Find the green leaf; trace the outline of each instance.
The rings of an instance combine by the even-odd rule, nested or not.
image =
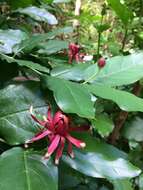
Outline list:
[[[47,11],[47,10],[43,8],[39,8],[34,6],[30,6],[32,7],[27,7],[23,9],[18,9],[17,12],[30,16],[32,18],[37,21],[42,21],[46,22],[51,25],[55,25],[59,23],[58,22],[55,16]]]
[[[91,120],[92,126],[95,130],[97,130],[99,134],[103,137],[107,137],[112,131],[114,127],[113,121],[106,115],[97,115],[95,119],[93,120]]]
[[[122,21],[124,25],[126,25],[130,22],[129,21],[133,19],[133,15],[132,13],[125,4],[122,4],[120,0],[107,0],[107,1],[111,7],[116,13],[118,16]]]
[[[14,52],[14,47],[16,44],[20,44],[21,42],[27,38],[27,37],[26,33],[21,31],[22,30],[14,30],[11,29],[7,30],[0,30],[0,51],[1,53],[10,54]]]
[[[116,180],[112,181],[112,182],[114,186],[114,190],[133,190],[132,184],[129,180],[125,179],[126,180]]]
[[[80,81],[84,80],[85,78],[89,78],[89,71],[90,73],[89,69],[92,65],[91,64],[87,64],[81,63],[83,64],[71,65],[58,66],[53,69],[52,68],[51,74],[52,76],[65,79],[67,80]],[[92,73],[94,69],[92,66]]]
[[[49,73],[49,69],[45,67],[40,65],[40,64],[32,62],[32,61],[25,60],[21,60],[15,59],[11,57],[0,53],[0,58],[3,60],[5,60],[9,63],[16,63],[20,66],[23,66],[29,68],[33,70],[37,70],[45,73]]]
[[[65,28],[56,29],[51,32],[42,34],[35,34],[31,36],[27,39],[23,41],[22,42],[22,43],[17,46],[17,53],[23,51],[21,52],[25,51],[23,52],[29,52],[36,47],[42,42],[47,41],[45,40],[51,39],[58,35],[63,34],[61,33],[65,34],[73,32],[73,28],[71,27],[63,27]]]
[[[143,175],[142,173],[139,177],[139,190],[143,190]]]
[[[49,40],[48,42],[44,42],[39,45],[40,50],[39,48],[38,53],[43,54],[48,54],[48,55],[61,51],[59,50],[68,49],[68,46],[69,42],[60,40]]]
[[[94,80],[94,81],[98,83],[105,84],[112,86],[117,86],[131,84],[137,81],[143,77],[143,54],[141,51],[140,53],[136,53],[126,56],[118,56],[111,58],[106,61],[106,66],[103,68],[101,70]]]
[[[63,78],[67,80],[78,81],[87,80],[92,77],[90,76],[96,77],[96,75],[98,72],[98,66],[96,64],[92,64],[82,63],[83,64],[70,65],[58,66],[54,68],[51,72],[51,75],[55,77],[62,78]]]
[[[15,9],[22,7],[26,7],[30,5],[35,4],[35,0],[22,0],[16,1],[18,0],[11,0],[13,1],[9,0],[8,1],[8,2],[14,10]]]
[[[115,147],[100,142],[95,139],[91,139],[93,138],[87,135],[86,139],[82,138],[83,141],[86,142],[87,149],[84,151],[74,150],[75,156],[74,160],[68,156],[63,155],[63,161],[67,163],[69,166],[78,171],[88,176],[99,178],[106,178],[110,180],[129,178],[131,178],[139,175],[141,171],[136,167],[132,165],[129,161],[125,160],[122,156],[122,152],[118,151],[118,149],[114,148]]]
[[[49,69],[45,67],[40,65],[40,64],[32,62],[33,61],[23,60],[16,60],[18,59],[14,60],[18,63],[18,65],[27,67],[33,70],[37,70],[45,73],[49,73]]]
[[[91,96],[88,92],[88,90],[79,84],[68,81],[61,79],[53,77],[44,76],[42,79],[46,87],[53,91],[55,99],[58,105],[64,112],[69,113],[75,113],[82,117],[89,118],[94,118],[94,111],[95,113],[94,106],[94,102],[91,101]],[[60,83],[60,87],[59,85]]]
[[[0,116],[0,137],[5,140],[8,144],[15,145],[23,143],[27,140],[31,138],[38,131],[38,127],[32,119],[31,119],[29,111],[30,105],[33,105],[34,109],[35,110],[41,113],[41,112],[46,111],[46,106],[40,90],[40,86],[38,82],[30,81],[32,82],[24,82],[20,84],[12,84],[3,89],[0,90],[0,111],[1,109]]]
[[[140,142],[142,142],[143,140],[143,119],[138,117],[135,118],[127,123],[123,129],[122,134],[123,136],[129,140]]]
[[[110,27],[110,25],[108,24],[95,24],[95,26],[98,32],[102,33],[103,32],[109,29]]]
[[[33,153],[29,151],[25,151],[21,148],[13,148],[3,153],[0,157],[0,169],[1,167],[0,174],[0,189],[7,190],[11,190],[12,187],[15,190],[37,190],[35,189],[44,190],[58,190],[58,183],[57,170],[56,166],[53,165],[51,161],[43,160],[41,156],[37,154]]]
[[[100,98],[111,100],[117,104],[121,109],[129,112],[132,111],[138,111],[143,112],[143,99],[140,98],[132,94],[125,91],[117,90],[113,88],[107,86],[97,85],[86,85],[87,89],[92,93],[97,96],[102,97]]]

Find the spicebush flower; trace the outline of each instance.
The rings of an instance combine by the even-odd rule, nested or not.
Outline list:
[[[73,60],[77,60],[75,61],[79,62],[79,56],[80,46],[76,44],[72,43],[69,45],[69,64],[71,64]]]
[[[43,116],[43,121],[38,119],[33,113],[33,107],[31,106],[30,110],[31,116],[37,123],[44,127],[42,130],[31,139],[27,141],[26,142],[26,147],[28,143],[32,143],[41,139],[45,137],[48,137],[50,144],[44,157],[47,158],[49,158],[56,150],[55,163],[56,164],[58,164],[63,152],[64,147],[66,141],[68,144],[67,153],[73,158],[74,158],[74,154],[72,148],[73,144],[74,145],[78,148],[83,148],[87,145],[84,142],[75,138],[70,135],[70,132],[75,131],[85,131],[89,130],[89,126],[72,127],[70,123],[70,122],[69,118],[60,111],[57,111],[53,117],[52,118],[51,109],[49,108],[47,113],[47,117]]]

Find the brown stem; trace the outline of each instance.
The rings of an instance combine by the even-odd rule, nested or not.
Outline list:
[[[111,144],[116,144],[116,140],[119,139],[120,131],[124,124],[128,116],[128,112],[124,111],[120,111],[120,112],[115,122],[115,127],[110,137],[110,140],[109,140]],[[142,88],[142,87],[139,82],[136,82],[134,85],[134,87],[132,91],[134,95],[139,96],[141,92]]]

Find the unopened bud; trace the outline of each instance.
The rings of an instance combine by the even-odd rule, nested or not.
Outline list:
[[[101,68],[105,66],[106,62],[106,61],[102,56],[98,61],[98,67]]]

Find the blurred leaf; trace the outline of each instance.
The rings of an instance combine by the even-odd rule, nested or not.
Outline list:
[[[33,70],[37,70],[45,73],[49,73],[49,69],[45,67],[40,65],[40,64],[32,62],[33,61],[24,60],[20,60],[16,59],[16,61],[18,64],[18,65],[22,66],[27,67]]]
[[[114,186],[114,190],[133,190],[132,184],[129,180],[125,179],[126,180],[116,180],[112,181],[112,182]]]
[[[107,86],[99,85],[86,85],[87,89],[92,93],[97,96],[102,97],[100,98],[111,100],[117,104],[121,109],[129,112],[130,111],[139,111],[143,112],[143,99],[140,98],[132,94],[125,91],[118,90]]]
[[[27,39],[22,42],[22,43],[17,46],[17,53],[23,51],[21,52],[25,51],[23,52],[29,52],[39,45],[42,42],[46,41],[46,40],[54,38],[54,37],[63,33],[63,34],[67,34],[72,32],[73,30],[73,28],[71,27],[63,27],[65,28],[56,29],[48,33],[40,34],[35,34],[31,36]]]
[[[95,26],[98,32],[102,33],[103,32],[109,29],[110,27],[110,25],[108,24],[101,24],[103,25],[99,24],[96,24]]]
[[[55,25],[59,23],[58,22],[55,16],[47,11],[46,9],[40,8],[34,6],[30,6],[32,7],[28,7],[23,9],[18,9],[17,12],[30,16],[32,18],[37,21],[42,21],[46,22],[51,25]]]
[[[8,30],[0,30],[0,51],[1,53],[10,54],[13,52],[14,52],[14,47],[16,44],[20,44],[21,42],[27,38],[27,34],[26,33],[21,31],[22,30],[14,30],[10,29]]]
[[[35,0],[17,0],[19,1],[15,0],[8,0],[8,2],[11,6],[14,10],[15,9],[23,7],[27,7],[27,6],[35,4]]]
[[[59,51],[64,49],[68,49],[69,42],[60,40],[49,40],[48,42],[44,42],[39,45],[40,50],[39,48],[38,53],[43,54],[48,54],[48,55],[59,52]]]
[[[29,68],[33,70],[37,70],[45,73],[49,73],[49,69],[45,67],[40,65],[40,64],[32,62],[32,61],[25,60],[21,60],[15,59],[9,56],[2,54],[0,54],[0,58],[3,60],[5,60],[9,63],[16,63],[20,66],[23,66]]]
[[[53,91],[55,99],[58,105],[64,112],[69,113],[75,113],[82,117],[90,118],[94,118],[94,102],[91,101],[91,96],[88,92],[88,90],[79,84],[64,80],[65,79],[61,79],[53,77],[44,76],[43,78],[42,76],[42,82],[44,82],[45,87],[48,88]],[[60,83],[60,88],[59,86]]]
[[[14,190],[33,190],[37,189],[44,190],[58,190],[58,185],[57,187],[58,181],[58,174],[56,166],[53,165],[51,161],[43,160],[43,159],[40,155],[33,153],[29,151],[25,151],[21,148],[13,148],[3,153],[0,157],[0,169],[1,167],[0,174],[0,189],[7,190],[11,190],[9,189],[14,188]]]
[[[109,145],[100,142],[90,136],[87,136],[86,139],[82,138],[83,141],[86,142],[86,147],[85,151],[74,150],[75,156],[74,160],[68,156],[63,155],[63,161],[67,163],[71,167],[76,170],[88,176],[99,178],[106,178],[110,180],[112,179],[116,179],[131,178],[139,175],[141,171],[136,167],[132,165],[129,161],[125,160],[122,156],[122,153],[113,147]],[[116,155],[115,153],[116,150]]]
[[[112,131],[114,127],[113,121],[106,115],[102,115],[104,114],[100,115],[97,115],[94,120],[91,120],[92,126],[95,130],[97,130],[99,134],[103,137],[107,137]]]
[[[124,25],[126,25],[130,22],[129,21],[133,19],[133,14],[128,8],[125,4],[121,3],[121,1],[119,0],[107,0],[108,3],[111,7],[116,13],[118,16],[122,21]]]
[[[24,82],[20,84],[12,84],[3,89],[0,90],[0,111],[1,109],[0,116],[0,137],[5,140],[8,144],[14,145],[23,143],[28,139],[32,137],[38,130],[38,128],[33,121],[30,116],[29,109],[31,104],[32,106],[33,104],[34,110],[41,112],[45,110],[46,105],[41,93],[39,83],[37,82],[32,81],[30,82]]]
[[[139,190],[143,190],[143,175],[142,173],[139,177]]]
[[[138,117],[137,117],[133,119],[127,123],[123,129],[122,134],[123,136],[129,140],[140,142],[142,142],[143,140],[143,119]]]

